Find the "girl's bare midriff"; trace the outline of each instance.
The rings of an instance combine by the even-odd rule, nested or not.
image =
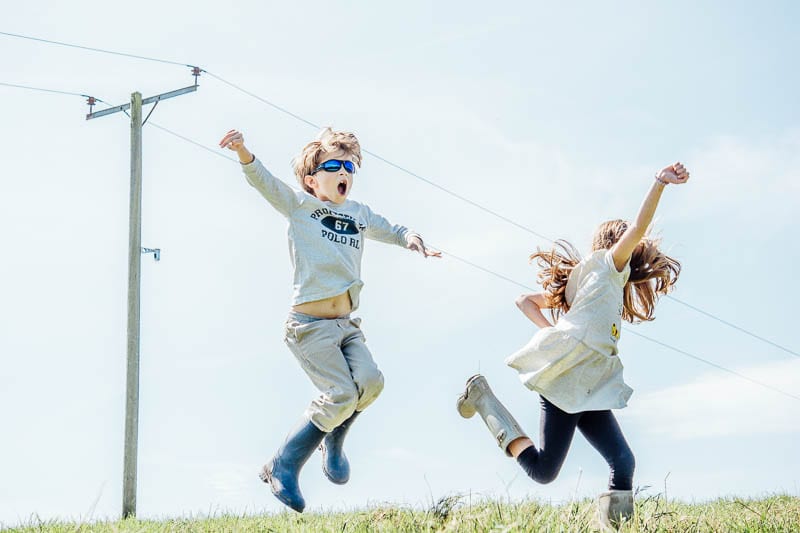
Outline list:
[[[320,300],[308,302],[291,307],[293,311],[316,317],[329,319],[345,316],[351,312],[352,306],[349,294],[350,293],[346,292],[336,296]]]

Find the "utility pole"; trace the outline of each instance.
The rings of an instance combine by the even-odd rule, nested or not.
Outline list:
[[[135,517],[136,511],[138,438],[140,335],[140,288],[141,254],[146,253],[153,253],[156,261],[160,259],[160,249],[141,248],[142,135],[142,126],[152,113],[159,101],[198,90],[197,79],[201,71],[198,67],[192,67],[192,73],[195,77],[195,85],[143,99],[140,92],[132,92],[130,103],[94,112],[91,111],[96,99],[89,97],[90,113],[85,116],[87,120],[130,109],[131,126],[130,143],[131,152],[130,169],[129,238],[128,261],[127,351],[126,394],[122,518]],[[142,106],[151,103],[155,104],[147,118],[142,121]]]

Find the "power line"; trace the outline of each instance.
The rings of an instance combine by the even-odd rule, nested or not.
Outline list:
[[[467,203],[495,217],[519,228],[549,242],[553,242],[553,240],[497,212],[444,187],[431,180],[420,175],[375,153],[362,148],[362,152],[371,156],[392,167],[434,187],[457,199]],[[314,128],[319,129],[320,126],[300,116],[233,83],[215,74],[203,69],[203,72],[225,84],[240,91],[245,94],[252,97],[265,104]]]
[[[42,92],[84,97],[85,98],[89,98],[92,96],[85,94],[66,91],[49,89],[10,83],[0,82],[0,85],[9,87]],[[96,98],[97,102],[102,102],[102,100]]]
[[[675,347],[653,338],[628,329],[630,333],[695,360],[743,379],[793,399],[800,401],[800,396],[796,396],[773,386],[717,364],[686,351]],[[431,246],[446,255],[478,270],[528,290],[534,290],[533,288],[478,264],[463,258],[443,249],[435,244],[431,243]],[[175,136],[176,137],[217,155],[221,155],[218,152],[186,137],[151,122],[152,125]],[[230,160],[231,158],[220,156]]]
[[[632,334],[691,358],[738,377],[786,396],[793,399],[800,401],[800,397],[787,392],[727,368],[680,349],[657,340],[653,338],[628,329],[628,332]]]
[[[495,211],[450,190],[371,151],[363,150],[363,152],[407,174],[432,186],[493,216],[542,239],[552,243],[552,239]],[[157,62],[176,65],[193,67],[194,65],[155,58],[118,52],[94,47],[90,47],[5,32],[0,32],[1,35],[31,40],[56,45]],[[213,78],[281,112],[314,128],[319,129],[318,125],[264,98],[205,69],[199,69]],[[692,305],[671,296],[667,294],[667,298],[682,304],[708,317],[790,354],[800,358],[800,353],[785,347]],[[206,149],[204,145],[198,145]]]
[[[126,57],[162,63],[175,65],[192,67],[193,65],[172,61],[126,53],[91,47],[90,47],[40,38],[29,36],[5,32],[0,32],[1,35],[35,41],[50,44],[62,46],[113,55]]]
[[[555,241],[554,240],[495,211],[469,199],[377,154],[368,150],[361,150],[366,153],[388,165],[430,185],[495,217],[551,243]],[[312,127],[319,129],[318,125],[300,116],[233,83],[228,81],[217,75],[206,70],[202,70],[208,75],[257,100]],[[761,340],[794,356],[800,357],[798,353],[705,311],[667,294],[668,298],[684,305],[702,314],[718,321],[752,337]],[[482,269],[484,268],[470,263],[463,259],[453,257],[476,268]]]
[[[688,357],[717,369],[728,373],[793,399],[800,401],[800,397],[787,392],[768,384],[727,368],[696,355],[630,329],[626,328],[627,332]],[[435,245],[431,245],[444,254],[453,258],[472,267],[526,289],[535,290],[530,287],[505,276],[448,252]]]
[[[361,150],[384,163],[432,186],[491,215],[501,220],[540,238],[553,244],[554,240],[540,233],[497,212],[448,189],[420,175],[373,152],[366,150]],[[669,295],[665,297],[684,305],[704,315],[754,338],[761,340],[800,359],[800,353],[792,350],[767,339],[701,309]],[[316,128],[320,128],[316,124],[263,98],[248,91],[216,75],[204,70],[208,74],[218,80],[302,122]],[[477,268],[483,268],[476,265],[471,265]],[[464,259],[457,258],[465,263]]]
[[[549,238],[503,215],[452,191],[381,156],[367,150],[362,151],[367,154],[438,189],[487,213],[547,241],[552,242]],[[62,46],[138,59],[183,66],[195,66],[189,64],[132,54],[117,52],[105,49],[83,46],[69,43],[4,32],[0,32],[2,35]],[[316,129],[320,129],[320,126],[254,93],[207,70],[201,69],[209,76],[279,111]]]
[[[234,158],[228,157],[216,150],[210,148],[204,145],[158,124],[153,121],[149,121],[148,124],[156,128],[214,154],[214,155],[230,161],[235,161]],[[59,90],[43,88],[0,82],[0,86],[5,86],[22,89],[73,96],[78,96],[88,98],[93,98],[86,94]],[[96,101],[112,107],[110,104],[99,98],[93,97]],[[122,111],[129,116],[126,110]]]
[[[508,277],[493,271],[475,263],[444,250],[435,244],[431,244],[432,247],[446,255],[451,257],[456,260],[474,268],[482,271],[503,280],[527,290],[536,290],[533,288]]]
[[[800,397],[791,394],[770,385],[754,379],[690,353],[634,331],[629,332],[635,335],[715,368],[731,374],[755,384],[791,398],[800,401]],[[487,268],[449,252],[434,244],[432,246],[446,255],[478,270],[528,290],[534,290],[533,288]],[[219,153],[219,152],[189,138],[150,121],[152,126],[173,136],[225,159],[233,161],[234,160]],[[68,95],[85,97],[86,95],[78,93],[13,85],[0,82],[0,85],[8,85],[22,88]],[[681,303],[713,318],[714,316],[681,301],[676,298],[671,298]],[[773,345],[773,343],[765,339],[760,339]],[[736,326],[726,323],[732,327]],[[95,99],[101,102],[103,100]]]
[[[553,240],[513,220],[452,191],[407,169],[384,158],[375,153],[365,150],[361,151],[372,156],[388,165],[393,167],[436,188],[452,196],[492,215],[497,218],[528,232],[540,238],[548,241],[552,243]]]
[[[152,121],[148,123],[151,126],[163,131],[180,139],[192,144],[209,152],[217,156],[225,159],[231,161],[236,161],[235,159],[222,154],[219,150],[215,150],[208,147],[202,144],[159,125]]]
[[[800,354],[792,350],[749,331],[690,304],[671,295],[666,295],[667,298],[683,305],[695,311],[715,320],[752,337],[773,346],[794,356],[800,358]]]
[[[200,69],[205,73],[223,83],[271,107],[316,129],[321,127],[294,113],[255,94],[239,86],[220,77],[215,74],[204,69]]]

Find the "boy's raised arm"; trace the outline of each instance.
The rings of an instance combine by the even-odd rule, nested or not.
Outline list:
[[[271,174],[255,157],[245,146],[242,133],[236,130],[230,130],[219,143],[220,147],[225,147],[236,152],[243,167],[248,182],[261,193],[266,200],[281,213],[286,216],[299,205],[298,193],[285,183]]]

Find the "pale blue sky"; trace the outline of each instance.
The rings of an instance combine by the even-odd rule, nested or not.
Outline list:
[[[136,4],[44,1],[4,9],[0,31],[195,64],[314,123],[355,131],[364,148],[550,238],[565,237],[584,250],[594,225],[607,218],[633,216],[655,170],[679,158],[693,173],[689,186],[668,189],[657,216],[664,244],[685,266],[674,296],[798,352],[793,316],[800,292],[792,274],[798,261],[800,137],[797,6],[790,2],[576,3],[558,8],[545,3],[408,2],[391,7],[378,3],[199,2],[186,9],[147,0]],[[39,518],[92,519],[118,516],[121,510],[129,164],[128,118],[119,114],[87,122],[82,98],[1,87],[0,276],[0,524],[11,525]],[[138,515],[145,518],[219,512],[278,512],[282,508],[256,476],[315,393],[281,340],[292,282],[283,220],[247,183],[236,164],[146,125],[144,133],[143,246],[162,248],[161,262],[143,256],[140,438]],[[454,260],[425,260],[399,248],[371,242],[364,254],[363,330],[387,381],[384,393],[353,428],[346,445],[354,470],[348,486],[334,486],[324,478],[315,455],[300,478],[310,510],[349,509],[383,502],[423,506],[449,493],[563,501],[603,491],[608,467],[579,435],[556,483],[538,486],[498,450],[481,422],[459,418],[454,403],[467,377],[480,370],[538,442],[538,401],[502,362],[536,331],[512,305],[521,288]],[[632,330],[796,395],[800,387],[800,360],[667,299],[658,307],[656,323],[623,329],[620,349],[634,397],[618,417],[637,458],[636,484],[686,500],[785,493],[799,495],[800,403],[630,334]],[[536,275],[526,256],[545,242],[367,155],[351,197],[416,230],[444,250],[532,287]],[[135,89],[150,97],[192,83],[188,68],[59,47],[0,35],[0,82],[89,94],[114,104],[126,103]],[[316,132],[313,128],[205,75],[198,92],[160,103],[150,121],[212,148],[228,128],[240,128],[252,150],[275,172],[293,184],[289,161]]]

